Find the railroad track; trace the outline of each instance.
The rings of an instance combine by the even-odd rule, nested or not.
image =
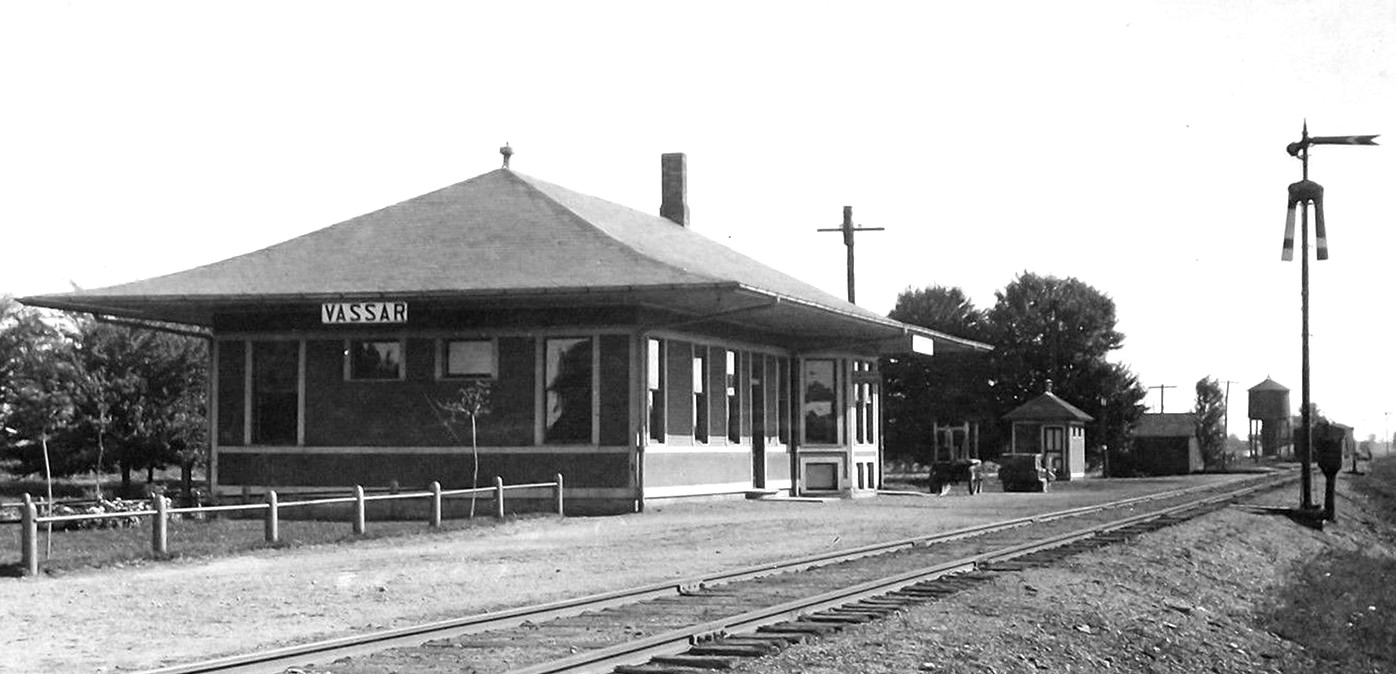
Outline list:
[[[1224,484],[1190,488],[756,566],[682,581],[657,584],[609,593],[155,670],[147,674],[277,673],[358,674],[465,672],[480,674],[538,674],[596,672],[627,674],[676,674],[731,667],[734,660],[773,653],[789,644],[877,618],[973,586],[1001,572],[1047,564],[1080,551],[1119,541],[1209,512],[1250,493],[1275,488],[1296,478],[1290,473]]]

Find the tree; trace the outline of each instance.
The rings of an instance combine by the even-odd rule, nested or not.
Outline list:
[[[121,472],[123,492],[130,493],[132,470],[146,469],[148,483],[155,469],[175,462],[182,467],[187,492],[193,467],[207,458],[207,430],[206,419],[207,343],[202,339],[149,329],[114,325],[93,320],[79,321],[77,355],[85,379],[80,403],[82,423],[75,430],[85,446],[96,446],[97,454],[90,462],[100,472],[106,460],[106,446],[111,445],[113,458]]]
[[[1204,377],[1195,383],[1196,402],[1194,411],[1198,421],[1196,433],[1205,466],[1210,469],[1225,469],[1228,461],[1228,454],[1226,450],[1225,431],[1223,424],[1225,409],[1224,395],[1218,382],[1210,377]]]
[[[1107,361],[1110,353],[1123,345],[1124,335],[1116,330],[1115,304],[1109,297],[1075,278],[1063,279],[1024,272],[997,294],[995,306],[986,313],[985,339],[995,347],[989,355],[990,398],[999,416],[1042,392],[1049,378],[1057,395],[1096,418],[1087,428],[1088,450],[1096,451],[1103,446],[1123,448],[1128,427],[1142,415],[1145,391],[1128,367]]]
[[[70,454],[50,444],[69,428],[75,413],[74,407],[80,391],[80,375],[73,356],[71,337],[35,310],[25,308],[7,297],[0,297],[0,430],[0,454],[16,460],[18,471],[23,475],[42,471],[49,478],[71,472],[72,464]]]
[[[447,401],[433,404],[448,415],[442,422],[451,436],[456,437],[454,426],[462,415],[468,417],[470,422],[472,457],[472,474],[471,489],[478,489],[479,459],[477,441],[477,417],[490,412],[489,401],[491,386],[489,381],[476,379],[459,388],[456,397]],[[469,517],[473,518],[475,510],[476,494],[472,492],[470,500]]]
[[[983,405],[986,393],[985,358],[979,353],[956,353],[931,356],[912,354],[884,358],[881,363],[884,385],[883,392],[886,453],[891,458],[914,459],[934,441],[932,426],[933,422],[990,421],[992,412]],[[889,317],[907,323],[971,339],[982,338],[984,314],[974,307],[959,288],[933,286],[918,290],[908,288],[901,293]]]

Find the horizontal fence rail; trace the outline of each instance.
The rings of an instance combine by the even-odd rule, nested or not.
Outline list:
[[[39,515],[39,503],[26,493],[21,504],[21,571],[26,575],[37,575],[40,568],[38,549],[38,526],[44,524],[129,518],[151,518],[151,549],[154,554],[163,555],[168,553],[168,522],[171,515],[200,515],[235,512],[262,511],[265,520],[264,538],[267,543],[280,542],[280,515],[284,509],[314,506],[352,504],[351,521],[354,533],[362,536],[366,531],[366,510],[369,502],[411,499],[427,499],[429,503],[428,525],[433,528],[441,527],[444,499],[468,496],[490,496],[494,504],[494,518],[502,520],[505,516],[505,497],[507,491],[550,489],[553,493],[553,511],[560,516],[565,516],[563,475],[556,473],[554,481],[511,485],[505,485],[500,477],[495,477],[493,487],[443,490],[439,482],[432,482],[427,491],[379,494],[367,494],[362,486],[355,486],[351,496],[282,501],[275,490],[266,491],[263,503],[238,504],[177,508],[169,508],[169,499],[161,495],[152,496],[150,509],[114,512],[61,515]]]

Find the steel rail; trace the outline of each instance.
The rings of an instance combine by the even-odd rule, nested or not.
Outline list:
[[[256,652],[146,670],[141,674],[258,674],[282,672],[286,667],[361,655],[397,647],[416,646],[428,640],[444,639],[534,622],[578,615],[584,612],[682,594],[704,587],[725,584],[825,565],[1019,527],[1038,522],[1055,520],[1222,488],[1226,484],[1209,484],[1165,491],[1103,503],[960,528],[951,531],[805,556],[675,581],[669,581],[542,604],[497,611]],[[1249,490],[1263,489],[1294,476],[1283,476],[1278,481],[1273,473],[1262,477],[1237,481],[1250,484]],[[660,635],[632,642],[641,645],[659,639]],[[649,646],[645,648],[666,648],[671,646]]]
[[[680,654],[696,644],[716,638],[745,633],[812,613],[891,593],[919,583],[952,574],[973,571],[988,563],[1003,561],[1089,539],[1104,533],[1230,500],[1295,479],[1291,477],[1251,485],[1223,494],[1016,545],[904,572],[772,606],[671,631],[601,649],[591,650],[551,662],[509,670],[506,674],[605,674],[618,666],[642,662],[654,657]]]

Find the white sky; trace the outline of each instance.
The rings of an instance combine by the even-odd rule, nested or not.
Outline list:
[[[172,272],[254,250],[492,170],[506,141],[515,147],[514,170],[642,210],[658,211],[660,153],[687,152],[694,229],[842,297],[845,287],[841,238],[813,230],[837,225],[847,204],[860,224],[888,229],[857,238],[860,304],[885,314],[906,286],[959,285],[983,309],[1021,271],[1079,278],[1114,298],[1127,346],[1117,354],[1148,386],[1167,384],[1166,411],[1187,411],[1199,377],[1233,380],[1231,432],[1245,437],[1245,390],[1270,375],[1300,396],[1299,264],[1279,262],[1286,184],[1299,179],[1300,163],[1284,153],[1307,117],[1312,135],[1387,134],[1385,148],[1318,147],[1310,176],[1326,187],[1331,260],[1312,267],[1312,398],[1332,418],[1357,427],[1358,439],[1384,434],[1396,365],[1391,346],[1396,167],[1396,3],[1370,0],[1137,2],[851,3],[348,3],[239,2],[11,2],[0,5],[0,246],[0,293],[25,295],[104,286]]]

